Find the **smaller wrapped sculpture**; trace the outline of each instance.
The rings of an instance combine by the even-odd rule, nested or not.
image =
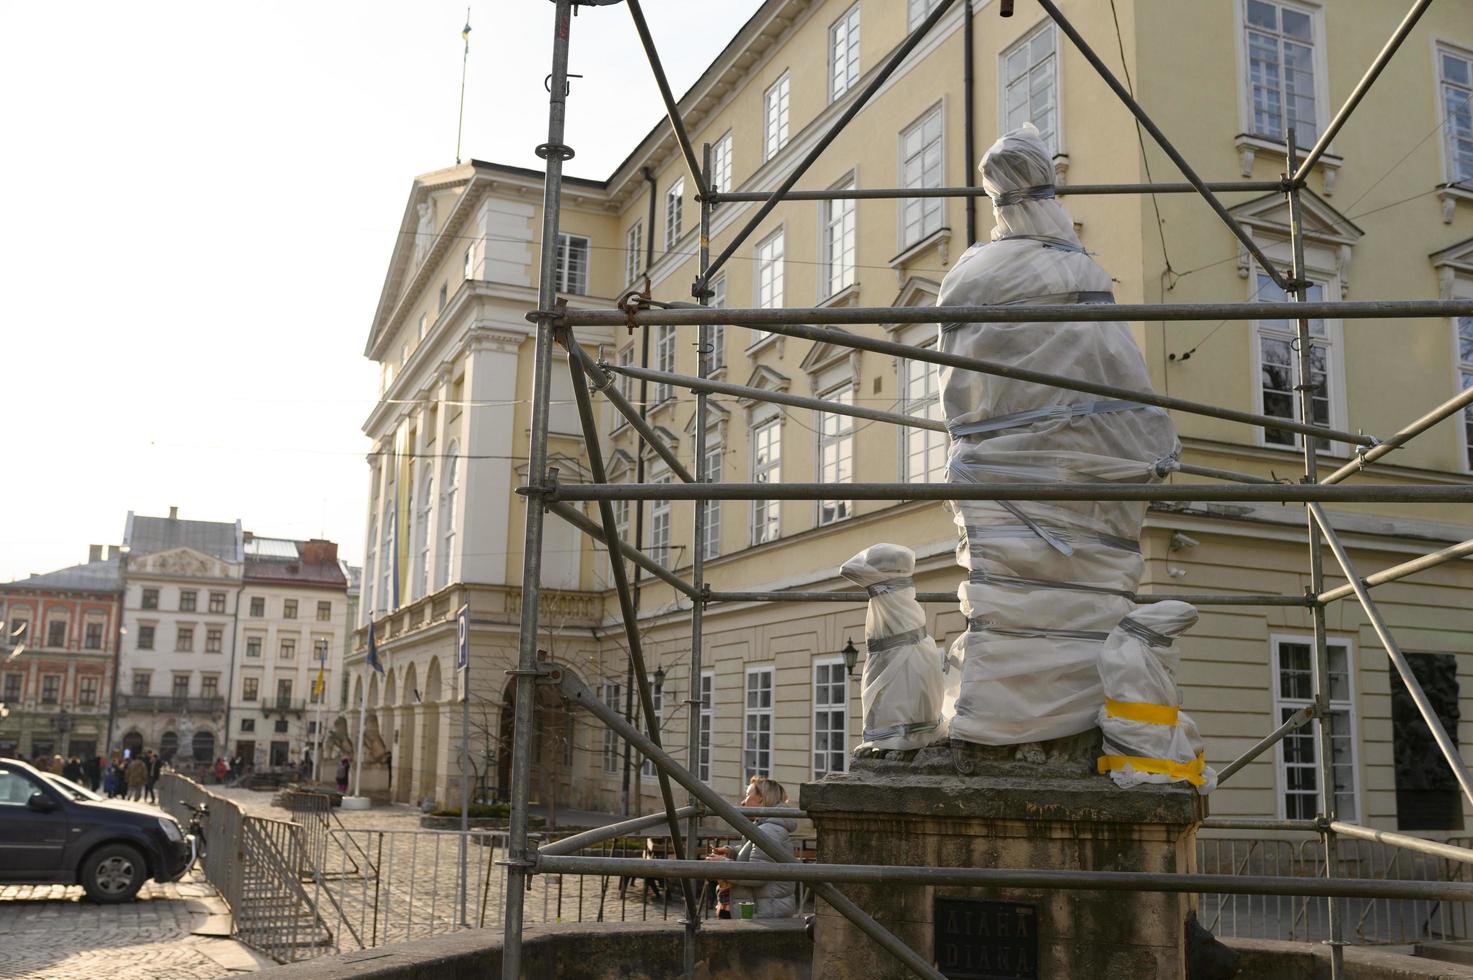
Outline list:
[[[1099,670],[1106,700],[1097,717],[1103,735],[1103,753],[1097,767],[1123,789],[1147,783],[1187,782],[1204,795],[1214,790],[1218,776],[1204,761],[1202,740],[1192,719],[1180,710],[1180,696],[1175,676],[1180,654],[1173,651],[1173,641],[1198,621],[1195,607],[1177,600],[1139,606],[1110,632],[1100,653]]]
[[[959,675],[927,631],[925,615],[917,600],[912,577],[915,561],[914,551],[902,546],[882,543],[870,547],[841,566],[841,576],[863,587],[869,596],[865,632],[868,650],[862,677],[863,741],[855,754],[917,750],[947,738],[950,699],[954,701]]]

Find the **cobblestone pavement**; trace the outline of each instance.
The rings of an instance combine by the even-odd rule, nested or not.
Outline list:
[[[106,977],[110,980],[190,980],[258,970],[270,961],[219,933],[228,933],[227,909],[212,887],[193,872],[179,883],[147,883],[133,902],[104,906],[87,901],[80,886],[0,886],[0,977],[50,978],[57,980]],[[217,935],[195,935],[196,930]]]

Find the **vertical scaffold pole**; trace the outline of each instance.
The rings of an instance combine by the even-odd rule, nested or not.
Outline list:
[[[556,294],[556,269],[562,166],[572,153],[564,143],[569,42],[573,0],[556,0],[552,69],[549,78],[548,141],[536,150],[546,161],[530,433],[529,440],[528,493],[525,528],[518,665],[516,669],[512,755],[511,795],[502,980],[517,980],[521,974],[523,911],[528,878],[527,825],[534,712],[534,697],[544,511],[540,493],[546,485],[548,415]]]
[[[1320,833],[1322,838],[1326,878],[1337,876],[1337,841],[1331,825],[1337,818],[1333,758],[1333,721],[1330,709],[1330,684],[1325,605],[1316,598],[1324,592],[1322,541],[1318,525],[1306,506],[1310,579],[1308,594],[1316,597],[1312,612],[1314,643],[1314,657],[1312,674],[1320,790]],[[1298,185],[1291,184],[1286,192],[1289,211],[1292,257],[1291,284],[1297,302],[1308,302],[1304,244],[1304,232]],[[1313,425],[1312,339],[1308,317],[1295,320],[1299,375],[1296,384],[1300,422]],[[1331,961],[1331,980],[1344,979],[1343,898],[1326,898],[1328,937]],[[1305,484],[1317,483],[1317,438],[1302,434]],[[1294,126],[1287,132],[1287,173],[1291,175],[1297,172],[1298,155]]]
[[[700,728],[702,701],[702,657],[704,598],[704,554],[709,502],[697,500],[694,505],[691,582],[697,595],[692,599],[689,695],[687,700],[688,738],[687,767],[699,777]],[[707,449],[708,396],[705,391],[696,391],[696,402],[693,471],[697,484],[708,482]],[[709,242],[711,202],[704,197],[700,205],[697,282],[703,284],[710,257]],[[700,325],[697,332],[697,375],[703,379],[709,376],[712,361],[711,326]],[[698,907],[685,932],[685,967],[687,980],[695,980],[696,934],[704,908]],[[691,816],[687,831],[687,859],[699,859],[697,836],[699,817]],[[712,187],[712,148],[708,142],[702,145],[702,177],[705,187]],[[708,305],[710,295],[709,286],[698,287],[696,299],[702,305]],[[698,802],[693,795],[688,795],[688,803],[694,805]]]

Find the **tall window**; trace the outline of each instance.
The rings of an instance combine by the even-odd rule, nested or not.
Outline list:
[[[764,162],[771,159],[788,142],[789,132],[789,75],[785,72],[766,92],[764,96]]]
[[[433,471],[430,463],[425,463],[421,468],[419,484],[420,498],[415,520],[416,584],[416,596],[421,597],[428,595],[430,582],[430,562],[431,540],[429,530],[434,500],[433,483]],[[327,618],[321,615],[322,604],[319,603],[319,619]]]
[[[1263,414],[1279,418],[1298,419],[1295,385],[1299,383],[1299,360],[1296,337],[1296,323],[1292,319],[1257,320],[1260,367],[1260,383]],[[1309,321],[1310,345],[1311,420],[1318,425],[1331,426],[1331,398],[1329,380],[1331,340],[1324,320],[1314,319]],[[1258,273],[1256,299],[1268,302],[1285,302],[1286,296],[1267,275]],[[1291,447],[1301,445],[1298,433],[1264,429],[1265,444]],[[1306,298],[1313,303],[1323,301],[1324,290],[1322,283],[1311,283]],[[1317,449],[1324,451],[1330,448],[1329,440],[1317,440]]]
[[[55,705],[59,703],[62,676],[58,674],[43,674],[41,680],[41,692],[40,703],[44,705]]]
[[[9,672],[4,675],[3,693],[0,697],[5,702],[13,705],[21,699],[24,675],[18,672]]]
[[[104,625],[99,622],[89,622],[85,626],[84,648],[90,650],[102,650]]]
[[[258,636],[253,636],[246,639],[245,657],[250,658],[260,658],[262,653],[263,638]]]
[[[280,640],[279,653],[280,660],[295,660],[296,638],[283,638]]]
[[[99,678],[91,675],[84,675],[79,678],[78,703],[84,706],[92,706],[98,704]]]
[[[387,486],[385,515],[382,527],[382,538],[380,544],[380,607],[382,611],[390,611],[397,606],[397,588],[393,578],[396,550],[396,503],[397,499],[396,480],[391,466]]]
[[[138,644],[138,649],[143,650],[153,650],[155,641],[155,626],[151,625],[143,625],[139,627]]]
[[[1459,377],[1462,390],[1473,387],[1473,316],[1458,317],[1456,323],[1459,358]],[[1466,462],[1469,469],[1473,471],[1473,404],[1463,410],[1464,428],[1464,447]]]
[[[755,483],[775,483],[781,480],[781,436],[780,419],[774,418],[757,425],[752,430],[752,462],[751,471]],[[752,505],[752,544],[756,545],[776,540],[780,529],[780,502],[775,500],[755,500]]]
[[[242,700],[246,702],[257,702],[259,695],[259,678],[252,676],[242,678]]]
[[[757,267],[756,272],[756,305],[761,308],[778,308],[784,306],[784,232],[780,228],[758,244],[756,250]],[[769,331],[753,330],[753,343],[760,342],[769,336]]]
[[[193,590],[181,590],[179,601],[179,610],[192,612],[197,610],[197,592]]]
[[[813,697],[813,778],[817,779],[830,772],[841,772],[846,770],[847,745],[848,674],[842,659],[819,661],[814,666]]]
[[[728,192],[732,190],[732,134],[729,130],[712,145],[711,164],[711,190],[719,192]]]
[[[1288,127],[1296,128],[1296,141],[1305,146],[1313,145],[1318,136],[1316,101],[1314,18],[1309,11],[1289,4],[1259,0],[1245,0],[1245,22],[1248,75],[1247,84],[1253,134],[1275,140],[1285,139]]]
[[[151,685],[151,672],[135,670],[133,674],[133,689],[132,693],[136,696],[148,696]]]
[[[941,482],[945,477],[946,456],[948,449],[946,433],[922,428],[904,428],[902,432],[903,478],[908,482]],[[943,420],[940,400],[938,370],[937,365],[914,359],[901,361],[899,368],[903,412],[910,416],[935,421]],[[921,346],[935,346],[933,340]]]
[[[366,556],[363,568],[363,588],[364,592],[362,608],[366,619],[371,619],[375,609],[374,598],[374,583],[377,572],[375,566],[378,540],[377,521],[376,515],[371,515],[367,538]],[[264,615],[264,599],[259,600],[261,604],[258,611],[257,598],[250,599],[250,616],[257,617]],[[371,504],[371,508],[377,505]]]
[[[277,703],[282,706],[289,705],[292,695],[293,681],[289,678],[281,678],[277,680],[277,690],[276,695]]]
[[[726,325],[714,324],[709,327],[708,332],[711,348],[709,355],[709,370],[713,372],[724,368],[726,363],[725,338]],[[712,295],[709,300],[709,305],[713,308],[725,308],[727,303],[726,277],[724,272],[711,282]]]
[[[190,676],[187,672],[172,675],[172,696],[175,698],[184,698],[188,696],[190,685]]]
[[[1338,819],[1353,821],[1357,819],[1355,783],[1355,760],[1352,718],[1352,678],[1350,648],[1345,640],[1330,639],[1328,643],[1330,712],[1332,727],[1332,762]],[[1313,819],[1317,813],[1319,788],[1318,745],[1315,727],[1312,722],[1287,736],[1279,744],[1278,759],[1283,816],[1292,819]],[[1277,674],[1276,705],[1278,721],[1285,721],[1297,710],[1313,703],[1312,675],[1314,652],[1313,639],[1281,638],[1274,641],[1275,669]]]
[[[650,541],[648,553],[653,560],[667,567],[672,564],[670,547],[671,529],[671,502],[667,499],[651,500],[650,513]],[[650,475],[650,482],[658,484],[669,484],[672,478],[670,473],[666,468]]]
[[[193,652],[193,644],[194,628],[191,626],[179,626],[176,630],[176,651],[183,652]]]
[[[298,616],[298,600],[294,599],[287,599],[283,601],[283,619],[296,619]]]
[[[721,521],[721,505],[719,501],[712,500],[699,504],[705,508],[705,521],[702,545],[704,559],[716,558],[720,551]],[[719,483],[722,478],[724,447],[719,437],[719,432],[715,428],[708,430],[705,458],[706,476],[709,482]]]
[[[476,261],[475,246],[471,245],[465,249],[463,256],[463,278],[467,280],[475,279],[475,267]]]
[[[67,623],[66,619],[53,619],[48,624],[46,646],[62,648],[66,645]]]
[[[318,621],[326,622],[331,620],[332,612],[332,605],[331,601],[319,601],[317,604],[317,612],[316,617]]]
[[[822,249],[824,298],[831,296],[852,285],[855,281],[856,203],[853,199],[839,199],[821,202],[823,233]],[[847,190],[856,186],[851,175],[832,189]]]
[[[709,783],[711,778],[711,752],[714,711],[714,672],[707,671],[702,673],[700,687],[699,728],[698,754],[696,775],[702,782]]]
[[[771,761],[773,708],[773,667],[749,668],[745,676],[744,746],[742,783],[746,784],[753,775],[771,775]]]
[[[620,751],[621,741],[615,732],[605,727],[603,733],[602,756],[603,771],[607,773],[616,773],[620,771]],[[622,686],[617,683],[603,682],[601,686],[601,699],[606,706],[616,710],[621,710],[620,691]]]
[[[205,647],[205,652],[210,653],[222,653],[223,628],[219,627],[209,627],[206,632]]]
[[[837,485],[853,482],[853,417],[846,415],[824,412],[819,414],[819,479],[823,484]],[[818,521],[821,526],[852,516],[852,502],[845,500],[820,500],[818,506]],[[822,395],[825,400],[852,406],[854,398],[854,383],[848,382]]]
[[[637,222],[626,231],[625,266],[625,277],[627,283],[632,283],[640,274],[643,263],[643,232],[642,223]]]
[[[559,232],[556,272],[556,287],[558,291],[573,294],[586,294],[588,289],[588,275],[590,240],[586,237]]]
[[[627,399],[633,399],[635,390],[634,379],[625,374],[618,374],[616,380],[619,392]],[[634,349],[632,344],[625,346],[616,353],[616,364],[621,367],[631,367],[634,363]]]
[[[1446,175],[1448,182],[1473,183],[1473,55],[1439,47],[1438,52],[1441,100],[1445,138]]]
[[[651,696],[654,709],[654,718],[656,731],[663,729],[663,682],[651,678]],[[647,777],[652,777],[656,775],[656,770],[653,761],[645,759],[641,768],[642,774]]]
[[[314,662],[320,664],[325,664],[328,660],[330,645],[330,640],[323,638],[314,640]]]
[[[141,608],[146,609],[155,609],[159,608],[159,590],[156,588],[143,588],[141,595]]]
[[[676,354],[677,328],[672,325],[660,325],[655,328],[655,368],[661,372],[674,373],[676,366]],[[654,392],[655,400],[657,404],[673,397],[673,388],[669,383],[661,382],[655,385]]]
[[[859,75],[860,8],[857,2],[829,28],[829,102],[835,101],[857,82]]]
[[[923,22],[926,18],[935,8],[941,0],[908,0],[907,19],[907,30],[913,30]]]
[[[664,246],[667,251],[674,248],[682,233],[682,222],[683,200],[685,190],[684,179],[683,176],[674,182],[666,192],[665,201],[665,229]]]
[[[1057,127],[1057,67],[1055,30],[1052,22],[1046,21],[1043,25],[1007,49],[1001,57],[1001,77],[999,86],[1002,102],[1003,132],[1009,132],[1031,122],[1039,131],[1051,155],[1058,152]]]
[[[938,105],[900,134],[901,184],[907,188],[933,188],[942,186],[943,174],[941,107]],[[901,201],[901,246],[908,247],[941,229],[944,218],[944,204],[941,198],[908,198]]]
[[[213,591],[209,593],[208,606],[209,613],[224,613],[226,610],[226,596],[224,592],[215,592]]]
[[[202,674],[200,695],[204,698],[216,698],[219,694],[218,686],[219,682],[219,675],[215,674]]]
[[[444,466],[444,487],[441,493],[439,523],[441,538],[437,587],[449,585],[455,541],[458,491],[458,442],[452,441],[449,446]]]

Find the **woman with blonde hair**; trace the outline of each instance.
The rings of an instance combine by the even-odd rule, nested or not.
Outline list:
[[[790,917],[796,913],[795,883],[790,881],[744,881],[732,876],[732,900],[735,905],[748,900],[755,904],[755,918]],[[740,805],[751,807],[774,807],[791,805],[782,784],[763,775],[754,775],[750,778],[747,792]],[[756,832],[784,851],[791,853],[790,836],[797,826],[795,818],[784,816],[755,817]],[[729,847],[716,848],[707,859],[759,863],[776,863],[749,839],[734,851]]]

